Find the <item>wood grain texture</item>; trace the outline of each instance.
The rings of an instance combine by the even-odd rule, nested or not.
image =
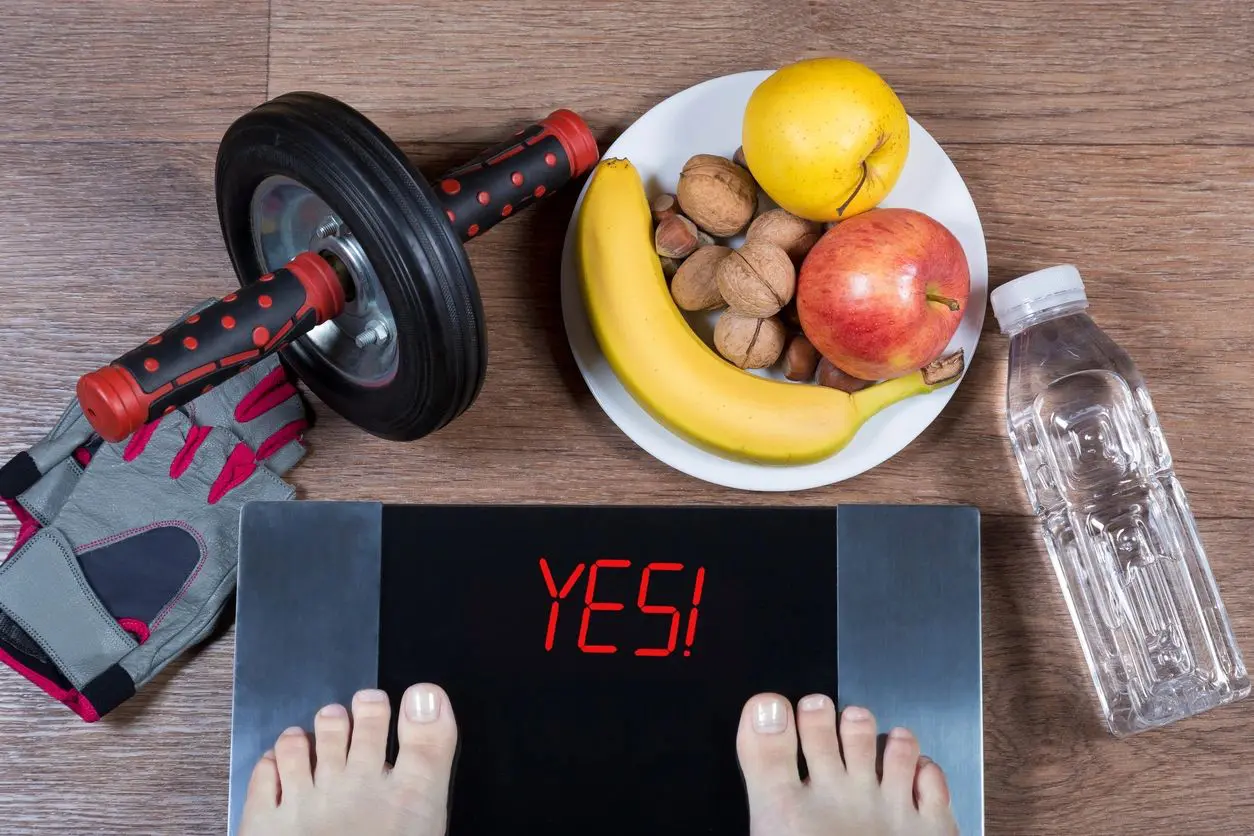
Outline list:
[[[909,109],[947,148],[972,191],[984,225],[994,285],[1050,263],[1075,262],[1086,276],[1094,315],[1133,356],[1147,376],[1242,648],[1254,653],[1254,570],[1250,567],[1254,325],[1244,312],[1254,251],[1253,11],[1245,2],[1150,3],[1146,0],[870,3],[736,0],[711,8],[626,0],[569,8],[538,3],[335,4],[273,0],[271,31],[260,2],[137,4],[117,0],[56,6],[0,0],[0,290],[0,462],[33,442],[54,422],[79,376],[233,283],[219,234],[211,186],[215,142],[226,125],[265,94],[312,88],[343,97],[388,130],[429,174],[437,174],[513,127],[565,105],[583,113],[606,143],[656,101],[706,77],[838,51],[872,62],[900,91]],[[987,818],[989,834],[1246,833],[1254,816],[1245,752],[1254,724],[1253,700],[1122,742],[1106,736],[1057,584],[1026,508],[1003,428],[1006,342],[989,319],[968,376],[940,418],[896,458],[845,484],[792,495],[741,494],[697,482],[648,457],[611,424],[583,385],[565,341],[559,299],[559,254],[576,190],[570,189],[493,230],[469,248],[487,312],[491,359],[487,383],[476,405],[452,426],[421,442],[401,446],[368,437],[319,405],[309,458],[292,474],[303,498],[426,502],[829,504],[841,502],[964,502],[984,511],[984,630]],[[231,673],[230,635],[174,664],[149,688],[99,725],[88,728],[18,677],[0,671],[0,833],[221,833],[225,819]],[[15,527],[0,520],[0,554],[8,549]]]
[[[366,0],[348,8],[331,0],[273,0],[270,95],[313,86],[332,95],[346,97],[398,139],[463,140],[487,144],[561,106],[582,114],[598,136],[609,140],[660,99],[706,79],[732,72],[770,67],[795,58],[807,34],[810,16],[803,0],[736,0],[735,5],[698,3],[679,6],[667,0],[613,0],[567,4],[528,0],[510,3],[454,0],[427,0],[419,10],[411,4]],[[323,61],[330,54],[353,55],[353,61]]]
[[[1130,144],[1187,142],[1249,145],[1254,139],[1254,123],[1248,118],[1254,99],[1254,7],[1242,0],[1193,0],[1183,3],[1152,3],[1141,0],[1057,0],[967,0],[963,2],[885,0],[869,3],[852,0],[813,0],[812,55],[845,54],[872,65],[897,89],[910,112],[935,130],[939,141]]]
[[[158,4],[127,0],[80,0],[52,4],[39,0],[5,0],[0,37],[0,140],[29,139],[217,141],[231,120],[264,99],[268,21],[266,0],[164,0]]]

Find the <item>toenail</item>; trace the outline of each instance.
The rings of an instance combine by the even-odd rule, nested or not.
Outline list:
[[[280,736],[286,737],[305,736],[305,730],[299,727],[289,727],[282,732]]]
[[[424,684],[415,687],[406,703],[405,708],[407,715],[411,720],[422,723],[434,722],[440,715],[442,700],[440,692],[432,686]]]
[[[843,718],[855,722],[864,722],[871,719],[871,712],[865,708],[857,706],[850,706],[844,709]]]
[[[262,755],[262,759],[270,760],[272,761],[277,759],[273,750],[268,750]]]
[[[341,718],[347,716],[347,710],[341,705],[337,704],[325,705],[318,713],[320,716],[330,718]]]
[[[776,697],[761,699],[755,706],[753,717],[753,725],[756,732],[774,734],[783,732],[787,726],[787,713],[784,701]]]
[[[817,711],[826,708],[829,704],[829,699],[823,695],[811,695],[803,698],[799,703],[799,709],[803,711]]]
[[[919,755],[919,762],[920,766],[924,766],[933,763],[933,760],[929,757],[925,755]]]
[[[386,702],[388,698],[385,691],[373,689],[359,691],[355,698],[360,701],[373,703],[380,702]]]
[[[896,727],[890,730],[889,735],[892,738],[902,740],[907,740],[912,738],[913,734],[907,729],[899,727]]]

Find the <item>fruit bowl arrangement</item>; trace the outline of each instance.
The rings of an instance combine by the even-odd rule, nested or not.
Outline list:
[[[913,121],[880,77],[856,62],[822,58],[771,71],[743,73],[702,83],[657,105],[620,136],[586,184],[568,231],[563,268],[563,305],[568,337],[581,372],[602,408],[634,442],[667,464],[706,481],[748,490],[796,490],[838,482],[877,465],[912,441],[944,407],[978,341],[987,293],[986,254],[977,212],[959,174],[937,144]]]

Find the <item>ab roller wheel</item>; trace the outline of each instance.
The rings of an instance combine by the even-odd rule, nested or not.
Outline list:
[[[102,437],[115,443],[277,350],[319,399],[366,431],[389,440],[414,440],[439,429],[469,408],[482,386],[487,357],[480,296],[462,244],[589,170],[599,158],[595,140],[580,117],[562,109],[429,184],[381,129],[348,105],[318,93],[292,93],[271,100],[238,119],[228,130],[219,148],[216,171],[217,204],[225,242],[241,287],[79,381],[78,396],[89,421]]]

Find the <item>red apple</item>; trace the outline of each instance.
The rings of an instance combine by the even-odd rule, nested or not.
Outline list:
[[[824,357],[849,375],[866,380],[883,380],[915,371],[938,358],[954,334],[966,310],[970,284],[968,264],[961,244],[945,226],[923,213],[910,209],[879,208],[854,216],[827,231],[805,258],[797,282],[797,308],[803,332]]]

